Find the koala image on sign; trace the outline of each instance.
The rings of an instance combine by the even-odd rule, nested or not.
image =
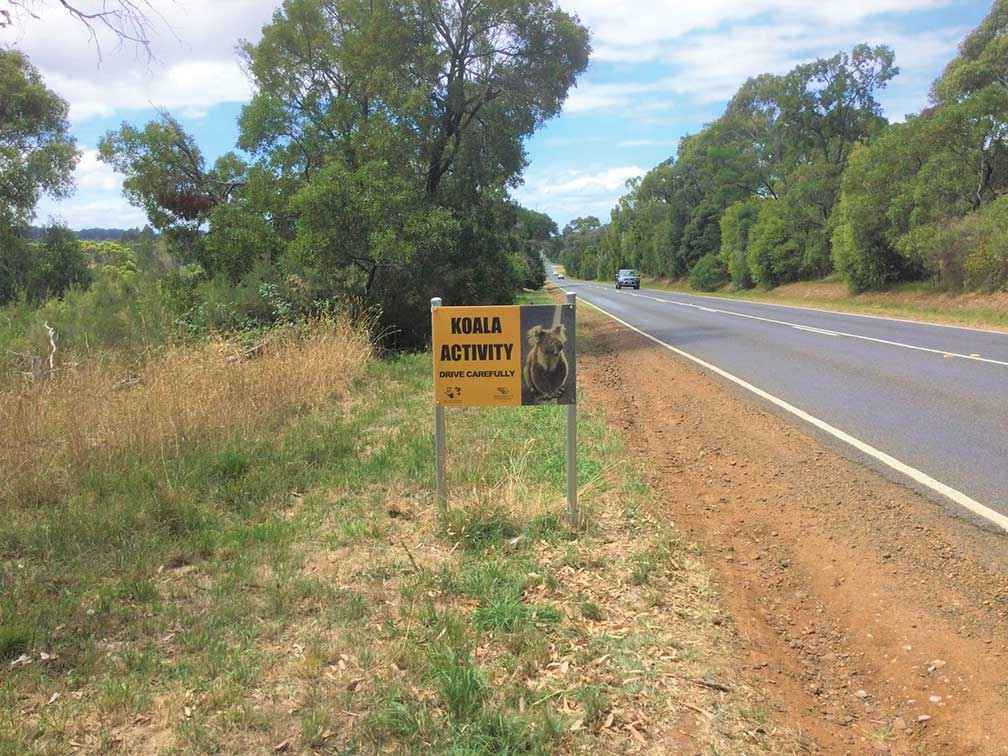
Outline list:
[[[549,330],[537,325],[527,332],[528,350],[523,371],[523,380],[530,393],[542,400],[555,399],[560,395],[567,378],[568,366],[564,351],[566,340],[565,327],[561,324]]]
[[[566,307],[543,306],[522,308],[522,404],[538,404],[550,402],[568,404],[574,402],[574,362],[573,345],[569,340],[569,335],[572,330],[571,314]]]

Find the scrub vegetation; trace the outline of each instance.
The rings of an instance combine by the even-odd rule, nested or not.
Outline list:
[[[619,268],[633,267],[652,277],[687,280],[704,292],[730,281],[734,289],[771,288],[838,273],[852,294],[886,289],[907,282],[929,282],[940,291],[1003,291],[1008,288],[1008,203],[1008,85],[1006,81],[1008,0],[996,0],[984,21],[961,43],[959,52],[933,84],[929,107],[899,123],[887,124],[876,97],[899,72],[892,49],[858,44],[853,50],[800,65],[785,75],[758,74],[742,85],[720,118],[680,141],[676,154],[639,179],[632,180],[606,225],[593,217],[578,218],[566,226],[553,254],[573,275],[610,280]]]
[[[160,258],[136,298],[160,296],[160,302],[145,302],[191,330],[246,329],[337,310],[371,313],[387,347],[418,348],[429,338],[428,301],[437,294],[447,303],[509,304],[523,288],[540,288],[544,279],[541,249],[557,230],[550,218],[518,206],[509,196],[526,164],[525,140],[562,109],[567,94],[589,62],[588,29],[552,2],[368,2],[364,0],[285,0],[255,42],[242,42],[239,52],[254,89],[239,118],[236,149],[211,161],[171,112],[143,125],[125,123],[99,140],[100,158],[123,175],[125,198],[145,211]],[[73,172],[80,155],[69,128],[67,103],[46,87],[39,70],[17,49],[0,51],[0,233],[0,307],[31,307],[90,289],[100,261],[84,253],[68,231],[56,228],[35,239],[30,226],[39,196],[64,197],[73,190]]]
[[[3,426],[22,429],[0,440],[2,523],[0,527],[0,653],[5,671],[0,687],[0,752],[118,751],[552,753],[701,744],[719,753],[781,752],[795,748],[795,737],[768,724],[766,704],[732,671],[733,633],[695,548],[659,517],[639,468],[592,410],[582,414],[580,473],[586,526],[573,532],[563,524],[563,408],[545,406],[515,410],[460,410],[449,412],[449,511],[441,515],[432,497],[431,364],[427,353],[377,359],[366,333],[339,319],[268,331],[254,353],[242,342],[221,339],[166,351],[138,368],[111,361],[65,370],[46,382],[10,381],[0,395]]]

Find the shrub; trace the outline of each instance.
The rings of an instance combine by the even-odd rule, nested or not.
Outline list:
[[[802,250],[797,240],[793,237],[791,227],[784,215],[781,200],[768,200],[761,205],[756,222],[750,232],[747,259],[751,277],[757,283],[768,289],[797,278],[802,265]]]
[[[1008,289],[1008,197],[1003,197],[960,219],[917,227],[898,240],[896,247],[904,257],[923,268],[932,272],[939,286],[949,289],[967,288],[988,291]]]
[[[721,215],[720,207],[709,201],[703,201],[693,211],[689,221],[683,230],[679,255],[681,268],[690,269],[695,262],[708,253],[716,253],[721,249],[720,230],[719,224]]]
[[[980,235],[975,248],[969,252],[964,262],[965,274],[965,282],[968,287],[987,291],[1008,290],[1008,197],[1004,197],[991,204],[984,212]]]
[[[887,228],[883,209],[869,196],[862,194],[851,195],[844,192],[834,213],[834,229],[832,239],[832,256],[835,268],[843,277],[852,293],[880,289],[900,279],[907,267],[904,260],[884,236]]]
[[[689,273],[689,285],[696,290],[709,292],[718,290],[726,283],[727,277],[721,256],[712,252],[702,256]]]
[[[25,281],[30,264],[30,257],[29,246],[26,240],[13,230],[7,229],[0,225],[0,307],[16,299],[23,292]]]
[[[720,223],[721,235],[721,257],[724,268],[728,271],[732,283],[736,291],[752,287],[753,283],[746,254],[751,230],[758,216],[760,205],[760,200],[751,198],[737,202],[727,208],[722,216]]]

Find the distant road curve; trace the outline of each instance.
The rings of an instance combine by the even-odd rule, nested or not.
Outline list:
[[[850,453],[973,515],[980,522],[1008,531],[1008,334],[993,331],[700,296],[649,289],[616,291],[615,286],[567,279],[553,282],[640,333],[750,392],[844,446]]]

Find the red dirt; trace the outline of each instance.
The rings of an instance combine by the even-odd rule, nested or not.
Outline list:
[[[742,641],[738,659],[744,676],[775,704],[778,721],[802,731],[811,749],[829,753],[1008,753],[1008,536],[986,531],[949,513],[941,505],[851,460],[740,392],[596,312],[582,308],[578,371],[587,396],[605,408],[611,423],[621,428],[629,445],[641,454],[668,516],[702,547]]]

